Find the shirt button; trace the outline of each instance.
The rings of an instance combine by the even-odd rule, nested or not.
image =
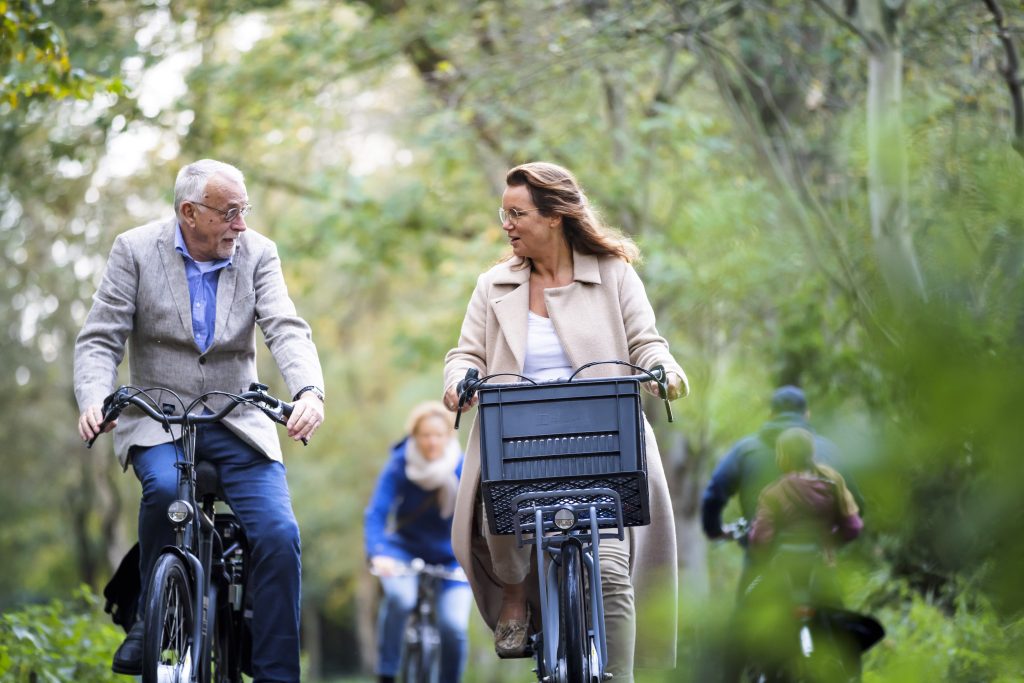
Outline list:
[[[205,365],[207,361],[207,357],[203,356],[202,355],[199,359],[199,364],[201,365]]]

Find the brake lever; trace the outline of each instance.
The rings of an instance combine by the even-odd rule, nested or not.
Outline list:
[[[259,408],[269,417],[274,421],[285,426],[292,413],[294,406],[284,401],[278,400],[277,410],[273,410],[262,403],[258,404]],[[303,437],[300,439],[304,446],[308,446],[309,441],[307,437]]]
[[[667,374],[663,365],[659,364],[650,369],[651,374],[655,376],[659,389],[659,397],[663,400],[666,410],[667,420],[669,423],[674,422],[674,416],[668,394],[668,387]]]
[[[108,425],[117,419],[125,406],[127,398],[129,394],[127,387],[121,386],[114,392],[108,395],[103,401],[102,408],[104,415],[103,419],[98,427],[97,433],[90,439],[86,441],[86,447],[90,449],[98,438],[104,431]]]
[[[458,431],[461,418],[462,410],[466,403],[471,400],[476,391],[476,384],[478,383],[479,373],[474,367],[467,370],[465,378],[457,384],[456,389],[459,398],[454,425],[454,429]]]

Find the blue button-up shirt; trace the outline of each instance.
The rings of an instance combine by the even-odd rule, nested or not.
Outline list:
[[[179,224],[176,228],[175,241],[175,249],[183,256],[189,288],[193,334],[195,343],[200,350],[205,352],[213,341],[215,332],[217,291],[220,271],[231,264],[231,259],[220,259],[208,262],[198,262],[193,259],[188,250]]]

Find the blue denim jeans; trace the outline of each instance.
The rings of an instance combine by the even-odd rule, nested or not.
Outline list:
[[[384,676],[397,676],[400,665],[405,624],[416,603],[418,584],[418,577],[414,576],[380,577],[384,593],[378,616],[378,651],[377,674]],[[463,582],[445,580],[438,596],[437,614],[441,640],[440,683],[457,683],[460,679],[467,655],[467,628],[472,595],[469,585]]]
[[[212,462],[217,468],[227,501],[244,528],[250,546],[251,562],[250,588],[253,600],[252,647],[253,683],[296,683],[300,680],[299,641],[301,570],[299,529],[293,513],[283,465],[259,453],[222,425],[212,424],[199,427],[196,447],[197,459]],[[167,507],[177,496],[178,471],[175,467],[178,451],[172,442],[147,448],[133,448],[131,454],[133,468],[142,485],[142,499],[139,516],[140,566],[143,584],[143,604],[150,576],[162,548],[174,543],[174,534],[166,515]],[[146,606],[140,603],[139,619]]]

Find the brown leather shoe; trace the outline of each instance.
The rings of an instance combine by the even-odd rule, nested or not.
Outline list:
[[[525,657],[528,643],[528,633],[530,621],[530,608],[527,604],[526,617],[522,620],[499,621],[494,631],[495,641],[495,651],[500,658],[520,658]]]

